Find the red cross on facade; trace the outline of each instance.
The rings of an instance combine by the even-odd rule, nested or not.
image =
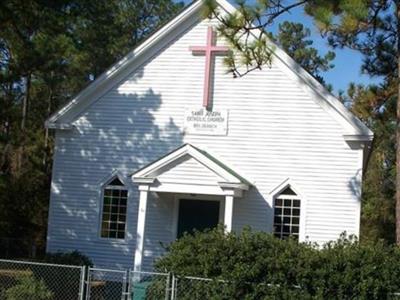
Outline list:
[[[214,54],[224,54],[226,55],[229,50],[227,47],[220,46],[216,46],[215,43],[214,32],[211,26],[208,29],[207,38],[207,42],[206,46],[192,46],[188,49],[194,53],[192,54],[198,54],[205,55],[205,70],[204,81],[203,102],[203,106],[208,109],[209,109],[211,105],[210,98],[211,93],[210,89],[211,83],[211,79],[212,65]]]

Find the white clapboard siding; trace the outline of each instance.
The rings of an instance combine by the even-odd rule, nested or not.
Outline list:
[[[216,57],[213,99],[215,109],[229,109],[228,133],[225,137],[183,134],[183,117],[186,108],[201,107],[203,94],[204,56],[192,56],[188,46],[205,44],[208,20],[196,24],[181,24],[186,31],[159,48],[158,53],[88,108],[75,122],[76,128],[69,131],[57,131],[48,238],[48,251],[77,249],[89,255],[97,265],[132,266],[134,257],[138,198],[137,186],[130,184],[127,236],[123,241],[100,239],[99,226],[101,206],[101,182],[116,169],[129,179],[128,175],[185,143],[190,143],[221,160],[254,185],[243,197],[234,201],[233,229],[238,230],[247,224],[258,230],[272,231],[273,210],[269,193],[289,177],[306,202],[305,223],[305,236],[309,241],[324,242],[337,238],[342,231],[359,234],[359,201],[362,152],[349,147],[342,137],[344,129],[334,118],[316,103],[300,81],[292,79],[284,68],[275,62],[261,71],[255,71],[242,78],[233,78],[222,64],[222,57]],[[174,240],[174,197],[152,195],[149,201],[144,240],[144,269],[150,269],[154,258],[162,254],[163,248],[160,244]],[[205,181],[217,179],[196,161],[188,160],[161,176],[163,180],[179,180],[190,182],[204,176]]]

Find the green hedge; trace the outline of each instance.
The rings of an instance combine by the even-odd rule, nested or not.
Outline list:
[[[36,279],[33,275],[25,275],[17,279],[18,283],[5,291],[1,298],[7,300],[33,299],[38,300],[50,300],[54,299],[53,294],[47,287],[44,281]]]
[[[185,290],[192,293],[196,292],[210,299],[287,299],[291,298],[310,299],[392,299],[394,293],[400,292],[400,252],[397,247],[378,243],[360,244],[356,239],[343,236],[337,241],[320,247],[314,244],[299,243],[294,240],[280,240],[267,233],[257,232],[246,229],[237,234],[225,234],[221,228],[207,232],[185,236],[168,247],[166,255],[156,262],[156,269],[163,272],[167,271],[182,276],[196,276],[214,279],[209,283],[202,283],[181,279],[181,293]],[[185,300],[185,293],[180,297]]]

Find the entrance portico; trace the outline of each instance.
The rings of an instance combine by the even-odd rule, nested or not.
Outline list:
[[[147,204],[149,196],[149,192],[200,195],[198,201],[206,200],[213,196],[223,200],[223,205],[218,206],[224,210],[221,212],[222,222],[227,232],[232,231],[234,199],[242,196],[244,191],[249,189],[250,183],[231,169],[208,153],[189,144],[186,144],[139,170],[132,175],[132,180],[138,185],[139,191],[139,207],[138,211],[136,240],[135,261],[134,267],[136,271],[140,271],[142,266],[145,228],[146,224]],[[206,208],[206,202],[202,203],[198,202],[197,206],[199,209],[199,213]],[[210,214],[212,214],[213,203],[209,203]],[[180,209],[184,212],[189,208],[186,204],[186,207]],[[206,196],[201,200],[201,195]],[[191,203],[193,208],[196,206]]]

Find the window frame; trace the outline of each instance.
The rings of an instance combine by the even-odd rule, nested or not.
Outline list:
[[[283,201],[281,207],[282,209],[286,209],[286,205],[284,205],[284,201],[287,200],[293,201],[296,200],[300,201],[300,204],[298,208],[300,210],[299,215],[294,215],[292,211],[290,216],[291,220],[289,227],[290,226],[292,226],[292,218],[299,218],[299,223],[297,224],[298,230],[297,237],[300,242],[300,231],[301,215],[302,207],[301,209],[302,200],[295,191],[296,194],[297,195],[295,195],[280,193],[275,196],[273,200],[273,212],[274,210],[273,217],[273,233],[275,237],[275,219],[276,215],[275,211],[276,207],[276,202],[277,200],[281,200]],[[281,229],[280,235],[282,235],[278,238],[283,239],[284,239],[282,230]],[[283,211],[279,216],[283,217],[287,215]],[[292,205],[290,206],[291,210],[295,207]],[[282,220],[282,227],[284,223]],[[288,237],[292,235],[294,234],[290,234]]]
[[[98,239],[102,241],[106,241],[114,243],[125,243],[127,239],[128,233],[128,215],[129,200],[131,192],[130,186],[129,186],[124,178],[119,171],[114,171],[111,176],[108,176],[106,180],[103,180],[100,184],[100,194],[99,192],[100,201],[98,202],[100,206],[98,210],[98,218],[97,235]],[[108,187],[112,187],[112,189],[119,190],[125,190],[127,193],[126,211],[124,231],[124,238],[103,237],[102,234],[103,215],[104,209],[104,201],[105,191]],[[123,186],[110,185],[111,182],[116,179],[117,177],[123,185]]]
[[[280,195],[286,196],[282,193],[288,188],[292,189],[297,195],[286,195],[287,198],[297,198],[294,200],[300,200],[300,214],[299,227],[298,242],[303,242],[308,241],[309,237],[306,233],[306,226],[307,204],[307,199],[304,194],[300,192],[297,185],[289,178],[288,178],[282,182],[272,190],[269,194],[269,202],[271,206],[272,216],[270,221],[271,227],[271,233],[274,234],[275,205],[275,201]]]

